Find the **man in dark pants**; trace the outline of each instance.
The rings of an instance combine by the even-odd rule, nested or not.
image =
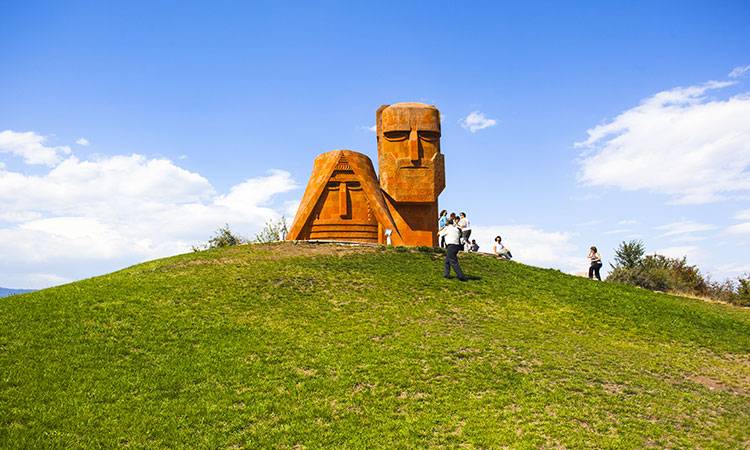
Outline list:
[[[456,227],[453,222],[453,219],[448,219],[446,226],[438,234],[445,237],[445,241],[447,245],[447,252],[444,264],[444,278],[450,278],[450,270],[453,269],[460,281],[467,281],[458,262],[457,254],[461,247],[460,242],[461,230]]]

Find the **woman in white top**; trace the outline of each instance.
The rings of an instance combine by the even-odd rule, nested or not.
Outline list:
[[[501,237],[496,235],[495,242],[493,249],[496,256],[510,260],[512,257],[512,255],[508,249],[504,247],[504,246],[501,242]]]
[[[470,241],[468,239],[471,234],[471,228],[470,223],[464,212],[461,212],[459,221],[458,226],[461,230],[462,244]]]

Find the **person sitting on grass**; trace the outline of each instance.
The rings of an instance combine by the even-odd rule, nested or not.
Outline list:
[[[495,255],[500,258],[508,259],[508,260],[512,259],[512,255],[510,251],[506,248],[504,246],[501,242],[501,237],[496,235],[495,242],[493,248]]]
[[[476,242],[476,241],[472,239],[470,246],[469,244],[468,252],[478,252],[479,247]]]

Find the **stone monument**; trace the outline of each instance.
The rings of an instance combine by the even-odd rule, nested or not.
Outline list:
[[[383,243],[390,242],[395,245],[418,246],[437,246],[437,200],[445,185],[444,157],[440,152],[440,113],[435,107],[420,103],[401,103],[381,106],[376,113],[379,170],[380,180],[376,177],[372,162],[366,155],[348,150],[337,150],[319,155],[315,160],[312,174],[286,240],[326,240]]]
[[[437,246],[438,197],[445,187],[445,177],[444,156],[440,152],[440,141],[441,133],[440,114],[437,108],[420,103],[401,103],[381,106],[376,113],[378,153],[380,184],[391,213],[405,245],[414,246],[418,245]]]

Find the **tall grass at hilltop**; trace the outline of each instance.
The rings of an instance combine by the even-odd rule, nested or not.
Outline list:
[[[610,449],[672,448],[741,449],[750,446],[750,310],[662,294],[475,255],[461,255],[461,265],[470,278],[468,284],[442,278],[442,255],[429,251],[283,243],[234,247],[186,254],[134,266],[112,274],[33,293],[0,299],[0,448],[301,449],[605,448]]]

